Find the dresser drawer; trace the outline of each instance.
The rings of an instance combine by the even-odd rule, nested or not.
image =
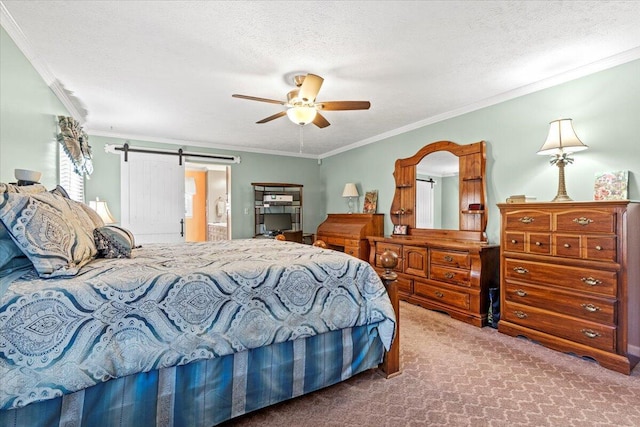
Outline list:
[[[615,213],[611,211],[593,210],[571,210],[569,211],[556,214],[556,231],[571,231],[583,233],[608,233],[613,234],[615,231]]]
[[[343,247],[345,244],[345,239],[341,237],[335,237],[318,235],[318,240],[322,240],[323,241],[329,245],[335,246],[339,246]]]
[[[402,245],[394,244],[383,242],[376,242],[376,253],[382,253],[387,250],[388,250],[395,252],[400,258],[402,255]]]
[[[558,234],[554,236],[555,240],[554,244],[555,248],[555,255],[564,257],[579,258],[581,257],[581,240],[580,236],[570,235],[562,235]]]
[[[416,294],[439,303],[463,309],[468,310],[470,306],[470,297],[468,293],[449,290],[437,286],[433,286],[415,279],[414,284],[414,291]]]
[[[506,301],[505,306],[501,313],[502,318],[508,321],[516,324],[563,338],[592,347],[611,352],[615,351],[616,327],[587,321],[533,307],[522,305],[508,301]]]
[[[432,264],[430,268],[430,272],[429,277],[430,279],[449,283],[469,287],[470,285],[469,275],[469,270],[465,270]]]
[[[507,301],[523,304],[565,314],[586,320],[599,323],[604,323],[612,325],[615,324],[616,300],[599,298],[594,297],[583,294],[578,294],[553,290],[542,287],[520,284],[511,283],[507,280],[505,288],[505,297]]]
[[[505,238],[504,245],[505,251],[524,252],[525,248],[525,234],[522,232],[505,232]]]
[[[355,257],[360,258],[360,250],[359,245],[354,246],[346,245],[345,245],[344,249],[344,253],[351,255]]]
[[[470,268],[470,258],[469,253],[465,252],[450,251],[437,249],[431,249],[430,252],[430,260],[431,264],[437,264],[450,266],[460,268]]]
[[[547,233],[529,233],[529,239],[528,252],[538,254],[547,255],[551,254],[551,235]]]
[[[551,231],[551,213],[537,210],[518,210],[506,214],[506,230],[511,231]]]
[[[414,280],[403,277],[398,277],[397,280],[397,287],[399,292],[407,293],[408,294],[412,294],[413,292],[413,281]]]
[[[615,262],[617,259],[617,255],[616,236],[607,237],[609,236],[584,236],[585,248],[585,257],[590,259]]]
[[[611,297],[616,297],[617,293],[617,273],[613,271],[600,270],[539,263],[508,258],[506,258],[504,268],[505,278],[514,280],[523,281],[534,284],[548,284],[563,288],[585,292],[595,293],[605,295]]]

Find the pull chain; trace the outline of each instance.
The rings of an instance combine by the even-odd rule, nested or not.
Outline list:
[[[304,125],[299,125],[300,130],[299,135],[300,133],[300,146],[299,151],[301,155],[303,151],[303,129]]]

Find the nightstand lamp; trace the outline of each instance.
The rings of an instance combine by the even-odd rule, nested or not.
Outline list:
[[[354,205],[353,198],[355,197],[359,197],[359,194],[356,185],[353,183],[347,183],[344,188],[343,192],[342,197],[348,197],[348,206],[349,210],[348,213],[350,214],[354,213]]]
[[[89,201],[89,206],[98,213],[98,214],[102,219],[105,224],[113,224],[117,222],[109,210],[107,203],[96,198],[96,201]]]
[[[549,132],[546,141],[537,153],[540,155],[550,155],[554,156],[549,162],[558,166],[559,174],[558,191],[556,196],[551,202],[571,201],[572,199],[567,195],[565,183],[564,169],[565,165],[573,162],[573,159],[567,155],[571,153],[584,150],[588,148],[577,136],[572,126],[572,119],[561,119],[550,122]]]

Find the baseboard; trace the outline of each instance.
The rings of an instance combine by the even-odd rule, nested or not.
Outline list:
[[[634,356],[639,357],[640,357],[640,346],[638,346],[628,345],[628,352]]]

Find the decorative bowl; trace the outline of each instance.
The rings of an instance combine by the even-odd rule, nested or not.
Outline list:
[[[14,172],[16,179],[20,181],[35,182],[39,182],[42,174],[41,172],[23,169],[15,169]]]

